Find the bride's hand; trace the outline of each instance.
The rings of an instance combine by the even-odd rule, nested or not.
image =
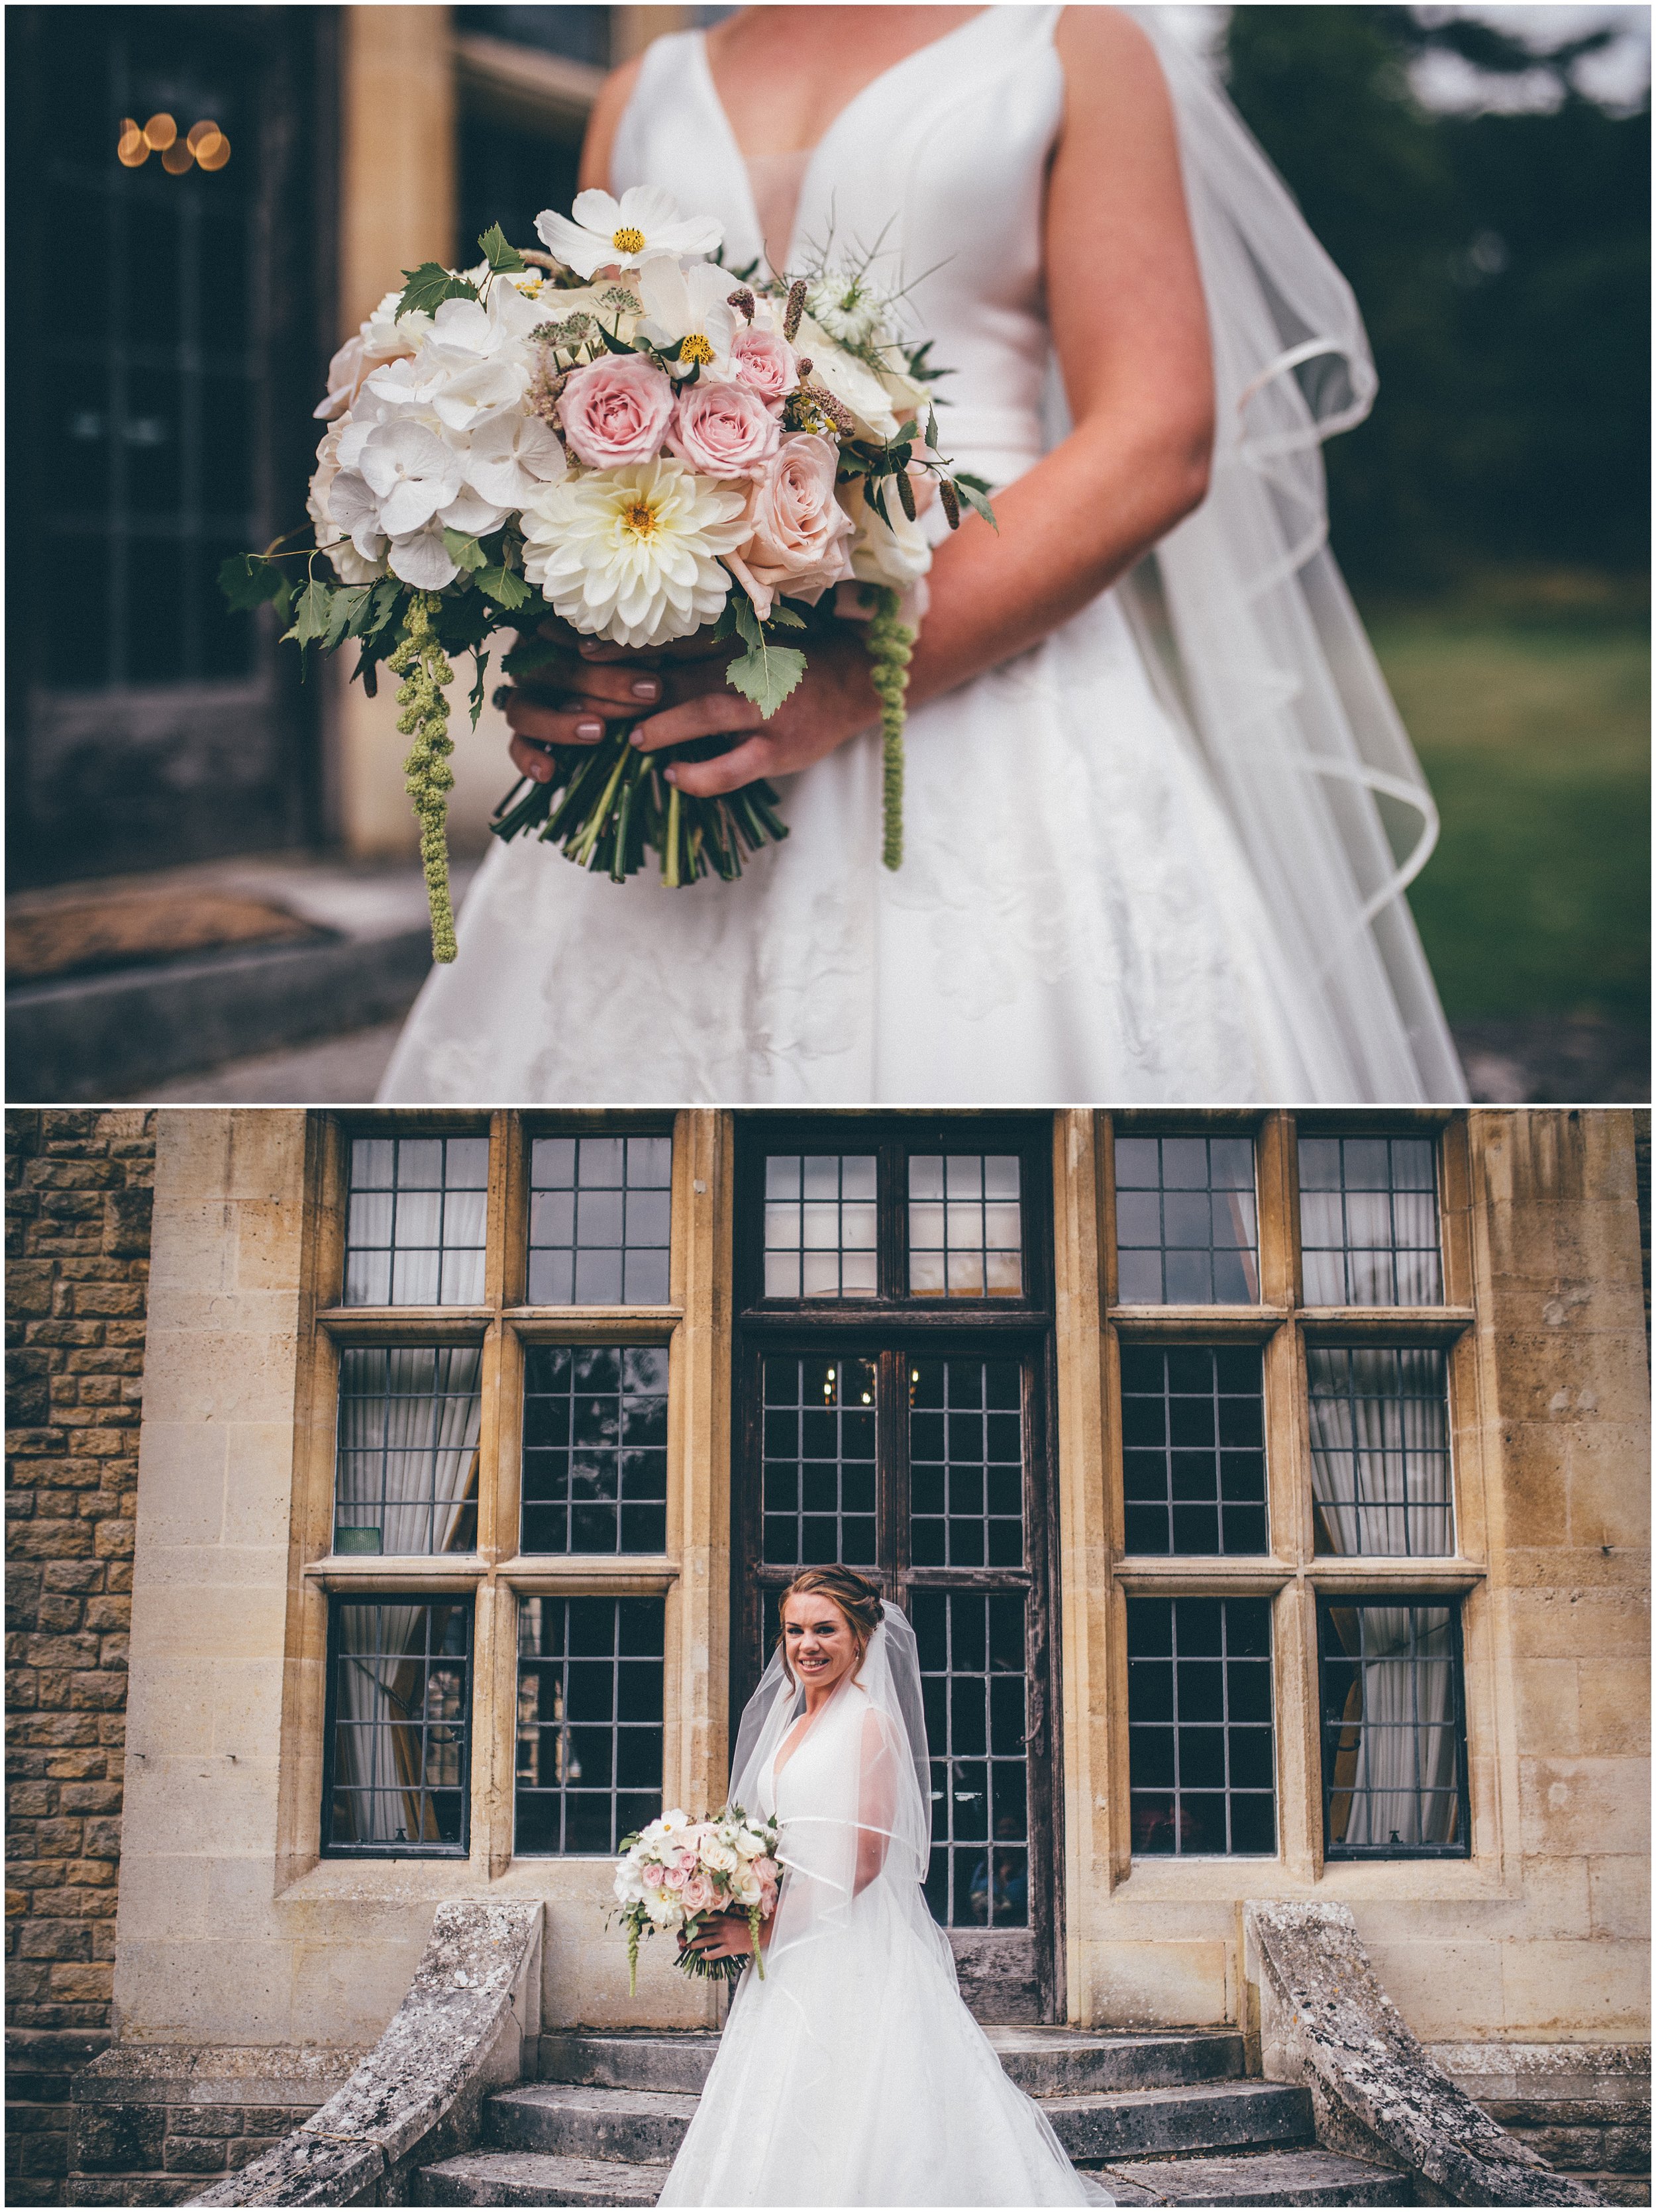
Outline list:
[[[660,653],[642,654],[612,647],[582,644],[578,698],[575,706],[544,707],[521,690],[514,693],[505,709],[514,734],[510,754],[522,773],[544,781],[551,768],[532,739],[561,744],[596,742],[602,732],[601,716],[648,710],[633,741],[649,752],[706,736],[729,735],[742,740],[711,760],[673,763],[663,773],[691,796],[715,797],[762,778],[798,771],[877,721],[880,712],[861,640],[850,633],[829,631],[808,641],[808,672],[770,721],[726,683],[723,672],[733,647],[696,640]]]
[[[751,1931],[746,1914],[721,1914],[702,1926],[687,1940],[681,1935],[679,1940],[680,1949],[694,1952],[707,1960],[752,1955],[753,1948]]]

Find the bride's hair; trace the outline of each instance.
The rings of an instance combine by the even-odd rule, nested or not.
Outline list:
[[[819,1594],[831,1599],[846,1618],[857,1649],[851,1673],[854,1682],[860,1673],[862,1659],[881,1617],[883,1601],[879,1588],[847,1566],[831,1565],[802,1570],[782,1594],[778,1602],[778,1620],[788,1599],[793,1595]],[[779,1632],[776,1648],[790,1681],[793,1678],[786,1656],[784,1629]]]

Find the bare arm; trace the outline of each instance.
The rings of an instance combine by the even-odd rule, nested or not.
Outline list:
[[[1065,72],[1065,110],[1048,190],[1044,240],[1051,330],[1075,428],[1060,447],[995,499],[1000,535],[973,517],[937,550],[931,577],[931,603],[910,673],[913,704],[941,695],[1038,641],[1103,591],[1205,496],[1213,432],[1211,360],[1202,288],[1186,215],[1172,107],[1153,49],[1130,18],[1110,7],[1074,7],[1062,15],[1056,40]],[[685,790],[707,795],[806,766],[874,721],[878,710],[859,641],[847,637],[813,646],[807,678],[769,723],[722,684],[716,664],[591,665],[583,675],[581,702],[562,713],[517,698],[507,711],[515,731],[563,744],[597,734],[578,722],[651,703],[633,687],[654,684],[663,707],[642,726],[649,750],[717,732],[753,732],[718,759],[667,770]],[[624,70],[599,102],[584,161],[605,161],[631,82]],[[546,764],[518,739],[513,757],[531,775]]]

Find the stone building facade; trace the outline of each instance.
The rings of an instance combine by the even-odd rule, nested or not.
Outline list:
[[[614,1835],[665,1802],[701,1808],[722,1796],[732,1713],[761,1661],[770,1597],[801,1559],[839,1551],[911,1608],[938,1682],[933,1897],[979,2014],[1008,2021],[1255,2027],[1243,1907],[1260,1899],[1342,1904],[1405,2021],[1453,2075],[1550,2156],[1635,2202],[1647,2156],[1647,1356],[1635,1115],[1625,1112],[919,1115],[337,1114],[196,1109],[157,1116],[153,1256],[141,1379],[130,1743],[117,1926],[52,1899],[108,1890],[110,1786],[114,1713],[100,1705],[131,1485],[48,1483],[33,1469],[131,1458],[69,1443],[111,1395],[92,1355],[136,1349],[125,1219],[147,1125],[114,1116],[17,1116],[25,1248],[23,1522],[91,1524],[61,1549],[15,1553],[22,1603],[70,1602],[13,1627],[22,1692],[11,1778],[32,1838],[9,1997],[40,2118],[43,2035],[118,2036],[76,2079],[73,2202],[178,2202],[318,2106],[387,2025],[444,1900],[530,1902],[541,1914],[540,2029],[715,2024],[716,2002],[646,1952],[635,2000],[606,1905]],[[113,2012],[43,2015],[41,2003],[88,2004],[113,1954]],[[50,2154],[22,2135],[26,2186],[50,2202]],[[95,1590],[64,1570],[108,1559]]]
[[[6,2196],[12,2203],[62,2203],[69,2156],[70,2077],[110,2044],[125,1725],[127,1662],[155,1120],[150,1112],[22,1112],[7,1115],[8,1391],[6,2010],[8,2090]]]

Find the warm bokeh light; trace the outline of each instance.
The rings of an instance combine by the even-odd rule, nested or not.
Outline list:
[[[216,122],[210,118],[196,121],[185,136],[180,137],[175,118],[161,112],[141,127],[132,117],[120,118],[116,156],[122,165],[132,168],[143,166],[152,150],[161,151],[163,168],[171,175],[183,175],[194,166],[210,173],[224,168],[231,156],[231,143]]]
[[[186,142],[192,154],[198,158],[203,149],[204,142],[210,137],[219,136],[219,126],[211,118],[195,122],[186,135]]]
[[[118,159],[125,167],[134,167],[140,166],[148,159],[150,149],[147,140],[135,120],[131,118],[122,118],[117,150]]]
[[[167,173],[173,175],[181,175],[194,165],[194,157],[186,141],[176,138],[162,155],[162,167]]]
[[[161,112],[151,117],[144,127],[143,135],[149,147],[157,151],[163,151],[171,147],[178,137],[176,122],[170,113]]]
[[[231,146],[228,137],[216,129],[199,143],[196,149],[197,161],[201,168],[211,172],[222,169],[230,158]]]

